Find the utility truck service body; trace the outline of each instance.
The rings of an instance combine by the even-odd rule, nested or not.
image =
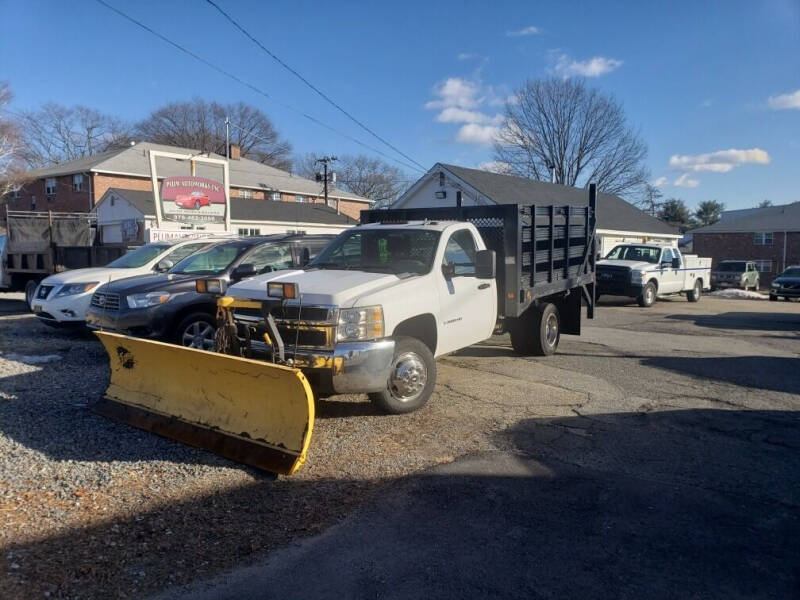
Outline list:
[[[228,287],[224,280],[211,277],[197,282],[199,291],[219,294],[216,353],[178,347],[98,331],[111,359],[111,382],[100,413],[261,468],[289,474],[303,463],[313,427],[314,397],[342,393],[367,393],[377,407],[387,413],[406,413],[423,406],[436,386],[436,358],[486,339],[494,332],[509,331],[513,348],[520,354],[549,355],[556,351],[561,333],[579,335],[583,302],[591,319],[594,309],[595,231],[595,188],[591,185],[589,206],[506,205],[363,211],[361,225],[341,233],[304,268],[274,272],[247,279]],[[206,378],[200,389],[200,374],[214,372],[213,381]]]
[[[711,288],[711,258],[700,258],[695,255],[682,255],[678,248],[653,244],[637,244],[618,244],[604,259],[597,262],[597,296],[604,295],[626,296],[637,299],[641,307],[650,307],[658,296],[686,293],[687,299],[691,302],[698,302],[703,291]]]

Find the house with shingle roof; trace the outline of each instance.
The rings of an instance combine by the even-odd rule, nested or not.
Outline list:
[[[416,182],[393,204],[391,208],[411,208],[437,206],[456,206],[460,198],[461,205],[516,204],[566,205],[583,206],[588,205],[588,190],[557,184],[547,183],[511,175],[496,173],[441,163],[437,163]],[[598,251],[604,256],[617,244],[631,242],[649,242],[676,246],[681,235],[676,229],[639,209],[615,195],[599,193],[597,199],[597,227]]]

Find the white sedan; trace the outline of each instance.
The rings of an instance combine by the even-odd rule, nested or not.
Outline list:
[[[217,240],[207,238],[188,240],[155,242],[144,245],[121,256],[104,267],[69,270],[46,277],[36,288],[31,304],[31,309],[40,320],[54,327],[85,324],[85,312],[89,307],[94,289],[98,286],[115,280],[168,270],[172,265]]]

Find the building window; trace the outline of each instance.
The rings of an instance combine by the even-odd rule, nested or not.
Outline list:
[[[292,235],[304,235],[306,234],[306,230],[295,230],[289,229],[288,231],[287,229],[287,234]]]
[[[296,195],[295,198],[295,202],[302,203],[308,202],[307,201],[308,199],[304,196],[300,195]]]
[[[21,196],[21,186],[19,185],[14,185],[12,188],[12,198],[15,199],[19,199]]]
[[[247,189],[240,189],[238,192],[238,196],[241,198],[248,198],[246,199],[252,198],[252,191]]]
[[[280,192],[271,192],[269,195],[269,199],[272,201],[279,201],[281,200],[281,196]]]
[[[238,228],[238,235],[243,236],[260,236],[260,228]]]
[[[332,208],[336,208],[337,204],[337,201],[333,199],[328,199],[327,204],[328,206]]]
[[[73,174],[72,179],[73,191],[78,192],[83,191],[83,174]]]
[[[56,178],[45,178],[45,192],[47,196],[55,195],[56,191]]]
[[[754,245],[773,245],[773,232],[767,233],[754,233]]]
[[[772,260],[755,260],[755,264],[758,271],[764,273],[772,273]],[[770,236],[773,234],[769,234]]]

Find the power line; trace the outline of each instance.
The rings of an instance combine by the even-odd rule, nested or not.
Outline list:
[[[209,4],[215,8],[235,27],[266,53],[287,70],[294,75],[315,92],[365,131],[404,158],[420,168],[423,172],[427,170],[419,163],[382,137],[351,114],[327,95],[319,89],[293,68],[287,64],[267,48],[258,40],[254,37],[225,11],[213,0],[206,0]]]
[[[100,4],[141,28],[221,74],[245,86],[260,95],[287,109],[292,111],[317,124],[351,141],[407,168],[413,170],[425,170],[421,167],[412,166],[377,149],[349,135],[338,130],[295,107],[280,101],[270,95],[266,92],[180,45],[141,22],[102,0],[95,0]]]

